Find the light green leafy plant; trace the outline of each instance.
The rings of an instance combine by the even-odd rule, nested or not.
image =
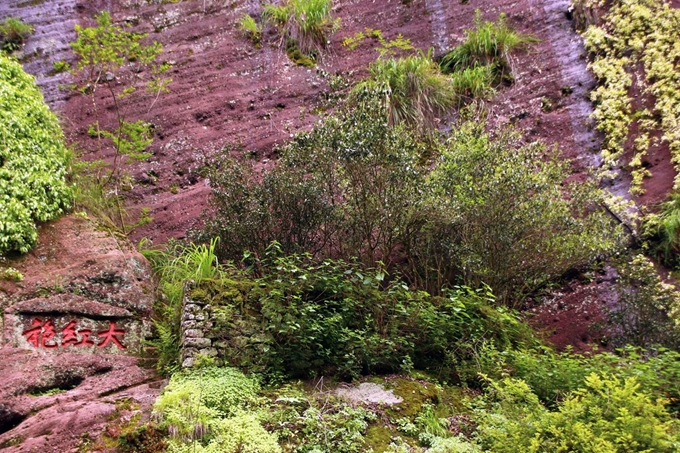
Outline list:
[[[261,45],[262,31],[261,26],[257,24],[254,18],[248,14],[244,14],[238,21],[238,25],[241,31],[252,41],[256,48],[259,48]]]
[[[51,220],[62,214],[72,201],[72,188],[66,183],[66,175],[70,154],[65,147],[62,133],[56,118],[46,105],[33,77],[25,73],[19,63],[0,53],[0,250],[0,254],[15,251],[26,253],[37,240],[36,223]]]
[[[163,73],[169,69],[167,65],[157,63],[157,58],[163,49],[159,43],[143,44],[147,35],[128,31],[114,23],[109,13],[104,11],[96,15],[96,26],[86,28],[75,25],[76,40],[70,44],[77,58],[77,65],[72,71],[82,77],[78,90],[89,95],[92,103],[94,120],[90,125],[88,133],[97,139],[100,155],[104,152],[105,143],[110,142],[114,157],[89,170],[96,176],[96,184],[103,186],[100,193],[112,193],[114,200],[111,204],[115,206],[118,216],[117,226],[125,235],[140,221],[130,221],[123,207],[122,196],[125,177],[123,169],[127,160],[144,160],[150,155],[144,151],[152,141],[152,125],[142,120],[131,121],[128,116],[129,110],[129,98],[137,91],[140,80],[144,80],[147,90],[155,96],[149,107],[151,109],[161,93],[166,92],[171,79],[163,78]],[[100,115],[102,96],[97,95],[100,88],[107,89],[107,100],[112,106],[115,117],[113,121]]]

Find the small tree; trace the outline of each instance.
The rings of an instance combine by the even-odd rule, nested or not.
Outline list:
[[[140,79],[146,85],[146,89],[155,96],[149,107],[149,112],[162,92],[166,92],[171,79],[163,78],[162,74],[167,70],[167,66],[157,63],[157,58],[163,49],[160,43],[143,44],[147,35],[128,31],[113,23],[110,15],[106,10],[95,16],[97,26],[85,28],[75,25],[77,39],[70,44],[79,61],[74,71],[83,77],[78,89],[83,93],[90,95],[94,118],[87,132],[98,140],[100,154],[106,141],[110,141],[114,153],[112,163],[101,166],[96,180],[103,188],[112,184],[119,216],[119,225],[126,234],[128,230],[119,198],[120,181],[122,174],[122,166],[128,159],[142,160],[150,156],[144,151],[152,141],[151,125],[140,119],[133,121],[129,120],[129,99],[137,90]],[[108,100],[112,103],[115,116],[112,127],[104,127],[105,120],[100,115],[97,93],[102,86],[109,93]]]

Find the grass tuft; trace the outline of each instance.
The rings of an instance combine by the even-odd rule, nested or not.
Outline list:
[[[493,65],[497,75],[502,77],[505,72],[510,72],[509,61],[509,55],[514,50],[524,48],[530,43],[539,41],[534,37],[517,33],[508,26],[505,14],[500,14],[496,22],[481,21],[481,11],[477,10],[475,18],[475,29],[466,31],[466,37],[465,41],[442,58],[440,65],[444,73],[450,73],[480,66]]]
[[[430,54],[422,53],[400,59],[380,59],[369,66],[370,77],[356,86],[353,91],[355,95],[366,90],[380,92],[385,100],[388,118],[390,124],[406,123],[431,129],[436,127],[438,118],[456,105],[458,98],[450,79],[442,74]]]
[[[339,27],[339,19],[334,19],[331,14],[332,0],[288,0],[282,5],[266,5],[264,9],[264,18],[276,26],[286,41],[294,40],[302,53],[308,55],[318,53],[326,47],[329,35],[336,31]]]
[[[25,23],[20,19],[15,17],[7,17],[0,24],[0,37],[2,41],[1,49],[10,53],[22,46],[27,38],[33,33],[34,29],[32,25]]]

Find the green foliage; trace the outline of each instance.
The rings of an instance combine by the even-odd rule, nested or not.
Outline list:
[[[620,346],[630,344],[648,347],[655,344],[676,348],[680,345],[678,334],[678,311],[680,307],[680,294],[672,284],[664,283],[660,277],[653,263],[643,255],[637,255],[618,269],[620,276],[617,282],[618,302],[616,307],[610,316],[611,320],[610,335],[613,345]]]
[[[264,260],[251,261],[252,271],[260,277],[235,274],[230,278],[214,281],[207,280],[193,288],[190,298],[210,303],[216,316],[214,331],[225,345],[224,359],[229,364],[272,375],[303,377],[327,374],[352,377],[368,373],[399,371],[406,362],[420,369],[430,369],[455,378],[457,361],[469,357],[470,347],[480,341],[492,339],[502,345],[509,345],[527,339],[526,330],[513,313],[489,307],[494,298],[486,291],[474,291],[464,288],[449,291],[442,297],[434,297],[419,291],[410,291],[401,280],[395,279],[387,283],[384,269],[368,269],[342,262],[328,260],[315,264],[300,256],[282,256],[274,249],[270,249],[270,255]]]
[[[506,379],[501,382],[491,382],[492,389],[487,397],[489,404],[478,409],[478,441],[482,448],[494,452],[596,452],[600,453],[649,452],[675,452],[680,439],[676,424],[672,422],[661,401],[654,401],[642,391],[634,378],[621,381],[614,377],[592,374],[585,378],[585,386],[574,392],[558,406],[558,410],[554,412],[546,410],[524,382]]]
[[[294,41],[302,54],[307,55],[320,55],[321,51],[326,47],[329,36],[339,28],[340,20],[334,19],[331,13],[332,0],[287,0],[281,5],[266,4],[263,14],[264,19],[277,27],[284,41]]]
[[[25,23],[20,19],[15,17],[6,17],[0,24],[0,35],[1,47],[3,51],[10,53],[20,48],[28,37],[33,34],[34,29],[32,25]]]
[[[46,105],[33,77],[25,73],[20,64],[0,53],[0,254],[15,251],[26,253],[37,240],[36,222],[45,222],[61,215],[71,202],[72,189],[65,181],[70,155],[64,145],[62,133],[56,118]]]
[[[475,30],[466,30],[466,40],[443,57],[440,64],[444,73],[452,73],[482,66],[489,66],[499,81],[505,76],[511,76],[510,55],[514,50],[525,48],[528,44],[537,41],[535,37],[520,34],[512,30],[507,24],[505,15],[501,14],[495,23],[486,21],[482,22],[481,13],[477,9],[475,19]]]
[[[496,380],[510,376],[525,381],[544,404],[553,408],[571,392],[584,386],[584,378],[593,373],[603,373],[624,380],[634,377],[640,385],[643,391],[656,399],[665,399],[669,404],[669,410],[677,413],[680,396],[680,356],[678,352],[662,348],[645,350],[633,347],[617,350],[617,353],[602,353],[586,355],[575,354],[570,351],[557,353],[546,347],[527,349],[512,349],[500,350],[487,343],[477,349],[475,360],[470,362],[471,368],[463,377],[470,385],[476,385],[475,376],[484,375]]]
[[[663,263],[670,267],[677,267],[680,263],[680,193],[676,192],[672,192],[669,196],[668,200],[662,203],[657,214],[648,214],[643,220],[643,236],[649,243],[652,249],[651,252],[657,255]]]
[[[421,255],[439,259],[442,253],[463,277],[466,284],[475,287],[483,282],[489,284],[499,299],[521,301],[523,297],[570,269],[586,265],[594,259],[616,250],[619,243],[607,215],[596,207],[603,204],[604,196],[592,183],[565,184],[569,169],[569,163],[550,153],[540,143],[522,144],[519,134],[510,130],[502,130],[491,136],[485,132],[483,123],[466,122],[454,130],[429,178],[433,193],[432,203],[437,216],[432,222],[442,222],[432,238],[424,237],[421,243],[413,245],[430,250],[435,246],[441,249],[431,252],[422,251]],[[446,231],[444,238],[439,231]],[[433,262],[432,267],[441,267]]]
[[[457,95],[448,78],[442,75],[436,63],[432,61],[430,54],[420,54],[398,59],[379,59],[368,67],[371,75],[368,79],[357,85],[353,91],[354,95],[370,92],[380,93],[384,99],[389,123],[392,125],[404,123],[414,127],[421,127],[427,130],[436,128],[439,118],[456,105]]]
[[[415,47],[411,43],[410,39],[404,38],[402,34],[398,34],[396,38],[388,40],[384,37],[382,30],[366,27],[364,31],[357,32],[355,35],[346,37],[341,44],[350,50],[354,50],[359,44],[367,38],[371,38],[379,43],[375,48],[382,56],[394,56],[400,53],[415,51]]]
[[[388,269],[397,268],[415,286],[435,294],[462,279],[473,288],[487,282],[502,302],[520,302],[524,296],[571,269],[582,266],[617,249],[620,234],[603,211],[604,195],[592,183],[566,184],[570,166],[538,143],[523,145],[517,132],[502,130],[493,135],[486,134],[483,120],[458,124],[448,142],[442,146],[431,140],[426,145],[404,124],[389,126],[381,97],[372,91],[359,91],[354,105],[323,121],[310,133],[299,135],[281,151],[278,165],[266,175],[256,175],[250,163],[239,163],[228,157],[218,166],[212,166],[209,176],[213,186],[213,210],[199,239],[220,236],[220,257],[238,261],[244,249],[262,258],[269,243],[279,241],[285,253],[309,252],[314,258],[339,257],[349,261],[355,258],[371,267],[382,261]],[[439,157],[428,163],[425,156]]]
[[[388,125],[379,98],[367,95],[360,103],[326,120],[311,133],[299,135],[280,152],[280,159],[275,169],[261,177],[255,173],[250,162],[239,163],[228,157],[219,165],[211,166],[209,175],[213,189],[212,204],[215,210],[206,221],[205,231],[199,236],[202,240],[217,236],[221,238],[219,252],[223,258],[238,260],[244,250],[249,250],[257,256],[264,256],[265,249],[273,241],[279,241],[284,253],[309,252],[315,257],[338,256],[351,261],[354,256],[371,267],[381,260],[389,266],[399,256],[395,254],[404,238],[418,230],[414,218],[420,204],[419,199],[424,181],[424,169],[419,165],[420,155],[424,153],[424,147],[404,126],[393,128]]]
[[[177,369],[179,357],[179,332],[185,284],[189,280],[199,284],[202,280],[220,278],[223,274],[219,267],[215,252],[218,240],[214,239],[209,245],[199,245],[191,244],[184,246],[177,244],[172,244],[165,250],[152,249],[148,247],[146,242],[140,243],[140,251],[151,262],[154,269],[159,278],[159,290],[161,298],[156,302],[154,309],[156,316],[154,323],[158,337],[155,343],[159,351],[158,370],[164,373],[169,373]]]
[[[90,95],[94,111],[94,121],[89,125],[88,134],[98,139],[99,153],[103,154],[105,143],[109,143],[113,152],[113,158],[90,172],[85,171],[82,179],[87,180],[87,174],[93,177],[85,185],[93,189],[84,191],[85,195],[92,194],[95,200],[83,203],[84,207],[101,204],[103,209],[91,211],[96,217],[100,211],[104,213],[105,220],[112,222],[125,234],[146,219],[142,216],[138,221],[128,222],[129,216],[123,208],[122,194],[125,181],[123,166],[128,160],[143,160],[150,156],[144,151],[152,142],[152,125],[142,120],[131,121],[128,117],[129,98],[136,93],[140,82],[145,84],[148,91],[156,96],[149,107],[150,111],[160,94],[167,91],[167,86],[171,80],[162,76],[168,66],[155,63],[163,48],[159,43],[143,44],[147,35],[128,31],[113,22],[109,12],[103,11],[95,16],[97,26],[84,28],[79,25],[75,26],[76,40],[70,44],[78,60],[73,72],[80,75],[82,79],[78,87],[79,92]],[[111,120],[100,116],[100,102],[111,102],[115,118]],[[110,206],[115,208],[117,215],[106,215]],[[99,88],[107,89],[107,96],[98,96]],[[91,186],[101,185],[100,189]]]
[[[680,12],[665,1],[651,0],[626,0],[615,2],[600,24],[589,27],[584,34],[586,46],[593,59],[590,66],[600,82],[600,86],[592,92],[591,97],[595,104],[593,116],[597,121],[597,128],[606,135],[602,153],[604,162],[601,171],[603,177],[613,178],[622,164],[627,164],[633,177],[631,188],[633,194],[643,193],[642,182],[650,173],[644,164],[644,156],[651,147],[667,143],[671,153],[671,160],[677,167],[680,163],[680,130],[676,113],[680,107],[680,82],[677,75],[677,62],[680,57],[680,49],[677,45],[677,30],[680,26]],[[633,85],[632,73],[641,67],[644,80],[637,83],[641,92],[635,96],[643,96],[651,102],[642,102],[643,106],[634,110],[629,97],[629,91]],[[634,157],[628,162],[622,162],[630,127],[634,123],[637,127],[638,135],[633,145]],[[602,2],[587,1],[593,7],[602,6]],[[675,189],[680,185],[680,179],[676,176]],[[651,137],[661,134],[661,140]]]
[[[258,404],[259,382],[231,368],[216,368],[212,367],[178,373],[173,376],[154,406],[154,410],[161,418],[163,427],[168,428],[172,438],[168,451],[176,452],[229,453],[277,453],[281,451],[274,436],[267,432],[261,425],[257,412],[245,412],[245,409],[253,408]]]
[[[305,453],[320,452],[355,453],[366,451],[364,435],[370,422],[376,419],[375,414],[367,408],[353,405],[326,392],[317,392],[307,395],[289,384],[276,391],[279,395],[266,419],[268,426],[277,426],[277,433],[287,452]]]
[[[55,73],[61,73],[69,70],[70,69],[70,65],[68,62],[60,60],[61,61],[54,61],[53,64],[53,69]]]
[[[261,45],[262,31],[261,27],[257,24],[253,17],[248,14],[244,14],[239,20],[238,23],[239,29],[243,32],[245,36],[249,38],[258,49]]]

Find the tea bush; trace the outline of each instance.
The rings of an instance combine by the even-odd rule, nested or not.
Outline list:
[[[621,235],[604,210],[605,196],[593,183],[566,184],[570,165],[538,143],[524,144],[519,134],[506,129],[487,134],[483,117],[456,124],[447,143],[421,139],[407,123],[390,126],[380,92],[361,90],[351,105],[317,125],[312,132],[299,135],[280,151],[280,159],[273,171],[257,176],[251,164],[235,162],[230,156],[210,170],[212,211],[206,216],[205,229],[193,236],[202,242],[216,236],[221,238],[218,252],[223,259],[239,260],[244,249],[261,258],[268,244],[277,240],[285,253],[309,252],[314,258],[338,257],[350,261],[354,258],[371,267],[380,261],[391,271],[398,270],[411,284],[435,294],[461,280],[473,288],[487,282],[502,303],[521,303],[523,297],[569,270],[587,265],[594,259],[606,256],[620,246]]]
[[[46,105],[33,77],[25,73],[18,62],[0,53],[0,253],[15,251],[26,253],[37,240],[37,222],[44,222],[60,216],[71,203],[72,189],[66,181],[66,174],[70,156],[64,145],[63,136],[56,117]]]
[[[585,266],[597,257],[605,256],[620,248],[620,237],[606,213],[600,208],[605,202],[605,195],[591,183],[567,184],[565,180],[569,172],[568,163],[539,143],[523,144],[519,134],[510,130],[499,130],[493,136],[485,132],[483,123],[469,121],[454,129],[438,160],[438,164],[428,176],[431,211],[438,213],[430,221],[434,226],[430,233],[418,236],[412,252],[431,261],[423,265],[462,276],[467,285],[477,287],[483,282],[489,285],[501,301],[516,301],[572,268]],[[434,259],[448,263],[449,271]]]

